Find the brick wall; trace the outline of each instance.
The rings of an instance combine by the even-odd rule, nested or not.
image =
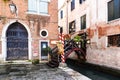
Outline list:
[[[16,20],[16,21],[24,23],[31,32],[30,32],[32,40],[31,44],[32,44],[31,50],[32,48],[32,55],[33,53],[34,47],[33,45],[35,44],[37,48],[34,49],[37,50],[38,54],[37,59],[39,56],[40,51],[39,48],[40,50],[39,41],[42,40],[48,40],[50,41],[51,39],[58,40],[58,9],[57,11],[58,7],[58,0],[50,0],[49,4],[48,9],[49,16],[45,16],[32,14],[28,14],[28,0],[12,0],[15,5],[16,5],[18,10],[18,14],[17,18],[15,14],[11,14],[10,10],[9,5],[11,2],[12,1],[5,2],[7,3],[3,2],[3,0],[0,0],[0,17],[2,17],[2,19],[0,21],[0,36],[2,36],[2,32],[4,28],[7,25],[5,24],[9,24],[11,21]],[[39,33],[41,29],[45,29],[48,30],[48,37],[46,38],[42,38]],[[0,45],[0,51],[3,51],[1,50],[2,48],[0,43]],[[54,46],[56,45],[49,45],[53,47]],[[0,52],[1,55],[4,53]]]

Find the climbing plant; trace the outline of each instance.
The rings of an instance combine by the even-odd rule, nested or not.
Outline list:
[[[76,35],[74,38],[74,41],[77,42],[83,41],[81,37],[81,36]]]
[[[81,45],[82,48],[85,48],[84,44],[85,42],[83,41],[85,41],[82,37],[82,36],[77,35],[72,39],[77,43],[75,44]]]

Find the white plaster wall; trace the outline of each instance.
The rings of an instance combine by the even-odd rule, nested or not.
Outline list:
[[[110,31],[108,32],[115,31],[114,28],[114,27],[115,25],[120,26],[120,19],[118,19],[111,21],[108,22],[108,18],[107,20],[108,17],[107,2],[111,1],[109,0],[101,0],[103,1],[97,0],[91,0],[91,7],[90,11],[91,10],[90,18],[91,24],[90,22],[91,28],[96,29],[95,33],[94,31],[94,35],[91,39],[91,44],[87,46],[87,60],[88,62],[96,64],[105,66],[114,68],[119,69],[120,69],[120,47],[107,47],[108,41],[108,36],[106,36],[110,34],[107,34],[107,35],[100,37],[98,37],[98,33],[97,28],[98,26],[105,27],[106,27],[106,25],[111,27],[112,25],[113,27],[113,29]],[[94,4],[98,3],[97,4],[97,5]],[[114,35],[114,34],[115,33],[111,34]]]
[[[120,19],[118,19],[111,21],[108,22],[108,14],[107,3],[111,0],[87,0],[83,3],[81,4],[80,5],[79,0],[75,0],[75,8],[72,12],[71,9],[71,0],[68,4],[68,25],[71,21],[75,20],[76,22],[76,31],[80,31],[80,24],[81,26],[80,17],[83,16],[85,13],[86,15],[86,21],[87,19],[86,24],[87,28],[91,27],[89,28],[96,30],[94,31],[94,35],[91,39],[91,44],[89,45],[87,45],[87,62],[95,64],[102,65],[114,68],[120,69],[120,47],[107,47],[108,39],[107,35],[100,37],[98,37],[98,28],[99,26],[104,27],[107,25],[107,26],[111,26],[118,25],[120,26]],[[64,17],[63,19],[59,19],[59,25],[65,26],[64,28],[64,30],[65,28],[64,33],[68,33],[65,31],[67,31],[66,24],[66,6],[62,7],[64,8],[60,8],[63,9],[65,13],[64,12]],[[114,31],[114,28],[113,29]]]
[[[106,22],[107,16],[107,4],[106,0],[101,0],[103,1],[98,0],[98,22],[102,22],[100,21],[104,22],[102,21]]]
[[[63,27],[63,34],[67,34],[67,26],[66,28],[67,24],[67,17],[66,13],[67,15],[66,7],[68,6],[65,5],[61,7],[58,12],[58,25],[62,27]],[[60,17],[60,13],[62,9],[63,11],[63,18],[61,19]]]
[[[87,62],[100,65],[114,68],[119,69],[120,69],[120,61],[119,63],[120,57],[120,48],[111,48],[113,47],[109,48],[103,49],[91,47],[89,46],[87,49]]]
[[[81,4],[80,5],[79,0],[75,0],[75,9],[71,11],[71,0],[69,0],[68,5],[68,23],[67,22],[67,10],[66,12],[67,8],[67,4],[65,1],[62,7],[60,9],[59,7],[58,15],[59,13],[58,18],[59,18],[58,23],[59,26],[63,26],[64,31],[63,29],[63,31],[65,35],[68,31],[69,23],[75,20],[76,24],[76,31],[82,30],[81,29],[81,19],[80,21],[81,16],[85,15],[86,13],[86,21],[87,19],[86,24],[86,26],[88,29],[91,23],[90,19],[91,17],[90,18],[91,12],[90,11],[90,7],[89,3],[92,1],[88,0],[87,0]],[[63,17],[64,15],[63,19],[60,19],[60,11],[63,10]],[[67,28],[67,23],[68,25],[68,26]]]
[[[58,0],[58,9],[60,9],[64,3],[66,1],[64,0]]]
[[[69,4],[68,11],[69,9],[68,14],[68,21],[69,23],[75,20],[76,22],[76,31],[82,30],[81,29],[81,16],[85,15],[86,13],[86,27],[88,28],[90,25],[90,16],[89,18],[90,12],[90,7],[89,2],[91,1],[87,0],[81,4],[80,5],[79,0],[75,0],[75,9],[71,11],[71,2],[69,2]]]

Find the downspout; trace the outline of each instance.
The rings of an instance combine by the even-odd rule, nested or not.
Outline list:
[[[67,0],[66,3],[66,22],[67,34],[69,34],[69,30],[68,23],[68,4],[69,0]]]
[[[96,18],[97,20],[96,21],[98,22],[98,0],[96,0]]]

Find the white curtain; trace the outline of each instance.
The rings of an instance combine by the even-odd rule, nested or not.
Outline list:
[[[37,12],[37,0],[28,0],[28,11],[31,12]]]
[[[46,14],[48,14],[48,0],[40,0],[39,3],[39,13]]]

